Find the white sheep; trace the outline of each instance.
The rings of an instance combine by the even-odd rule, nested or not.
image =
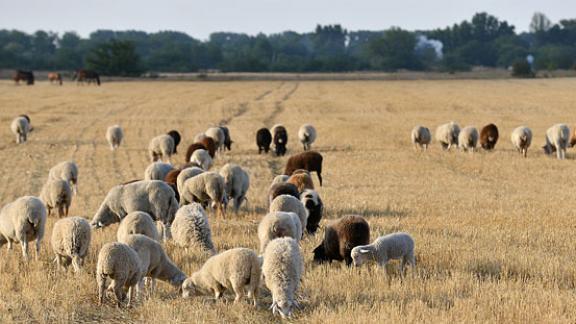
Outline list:
[[[20,243],[22,250],[24,259],[28,261],[28,242],[36,240],[35,244],[36,258],[37,260],[39,255],[41,242],[43,238],[45,229],[47,211],[41,200],[35,197],[29,196],[25,196],[19,198],[12,202],[5,205],[0,211],[0,246],[7,244],[10,251],[13,242]]]
[[[200,143],[203,139],[207,137],[205,134],[206,133],[199,133],[195,135],[193,139],[193,143]]]
[[[215,172],[205,172],[188,179],[184,182],[182,195],[181,196],[181,203],[184,205],[190,202],[198,202],[202,204],[205,209],[207,207],[209,202],[212,202],[212,207],[216,209],[224,218],[225,214],[225,207],[227,204],[227,198],[225,190],[224,181],[223,177]]]
[[[212,241],[212,237],[207,215],[203,207],[197,203],[191,203],[181,207],[177,212],[171,228],[172,232],[172,236],[175,243],[180,246],[186,248],[197,246],[201,247],[202,250],[207,251],[213,256],[217,253],[214,245]]]
[[[354,247],[351,252],[351,256],[355,266],[359,266],[368,261],[373,260],[377,262],[379,266],[384,267],[389,260],[396,259],[400,259],[401,261],[400,270],[403,277],[405,265],[409,264],[414,267],[415,266],[414,241],[408,233],[398,232],[382,236],[381,236],[368,245],[362,245]]]
[[[306,228],[307,224],[308,211],[307,210],[299,199],[292,196],[283,194],[284,195],[280,195],[273,199],[270,205],[269,212],[283,211],[284,212],[291,212],[295,213],[298,217],[301,223],[301,228],[304,229]]]
[[[106,137],[107,140],[110,146],[110,149],[113,151],[119,147],[120,146],[124,136],[123,131],[123,129],[118,125],[114,125],[107,128]]]
[[[458,136],[458,144],[460,149],[464,151],[468,151],[473,152],[476,150],[477,142],[478,144],[479,135],[478,131],[475,127],[471,126],[467,126],[462,128]]]
[[[27,140],[28,133],[30,132],[30,125],[28,121],[25,117],[20,116],[14,119],[11,124],[11,130],[16,137],[16,143],[19,144],[25,143]]]
[[[207,137],[212,138],[215,144],[217,149],[220,151],[224,150],[225,139],[225,135],[223,131],[220,127],[212,127],[208,129],[203,133],[207,136]]]
[[[411,134],[411,140],[416,150],[419,148],[422,150],[426,151],[431,141],[431,135],[430,130],[426,127],[418,125],[413,128]]]
[[[74,194],[78,194],[78,167],[76,163],[72,161],[65,161],[56,165],[49,170],[49,174],[48,179],[61,179],[69,182],[73,190]]]
[[[126,296],[123,288],[128,288],[128,306],[131,306],[132,302],[135,298],[135,294],[140,296],[143,286],[143,278],[146,273],[146,269],[143,266],[139,256],[135,250],[125,244],[117,242],[105,243],[99,251],[96,273],[96,278],[98,289],[98,293],[99,305],[103,305],[106,287],[106,282],[109,277],[112,281],[110,287],[115,294],[117,301],[117,306],[120,307]]]
[[[177,189],[179,193],[180,196],[182,196],[185,181],[191,178],[204,172],[204,170],[198,167],[190,167],[184,169],[178,174],[176,184],[177,182]]]
[[[117,240],[121,242],[124,241],[125,237],[132,234],[142,234],[151,238],[151,239],[158,240],[160,238],[156,224],[153,219],[148,213],[139,211],[135,211],[126,215],[122,220],[117,230]]]
[[[72,191],[68,182],[64,180],[60,179],[48,179],[44,185],[42,189],[39,197],[44,203],[46,207],[48,212],[48,216],[51,216],[52,212],[52,209],[57,209],[59,217],[68,216],[69,208],[71,204],[72,196]]]
[[[511,134],[511,141],[514,146],[518,151],[522,153],[525,158],[527,155],[527,151],[531,144],[532,136],[532,132],[529,128],[524,126],[520,126],[513,130]]]
[[[246,195],[250,185],[250,181],[248,173],[238,165],[232,163],[228,163],[221,168],[220,173],[224,180],[226,194],[227,196],[227,200],[233,199],[234,209],[235,213],[237,213],[243,201],[247,199]]]
[[[315,140],[317,136],[317,134],[316,130],[313,125],[309,124],[303,124],[299,129],[298,133],[298,137],[300,141],[303,145],[304,150],[306,151],[311,149],[311,145]]]
[[[196,149],[192,154],[190,158],[190,162],[201,168],[206,171],[210,169],[213,163],[213,160],[208,151],[203,149]]]
[[[263,253],[269,242],[276,238],[283,237],[291,237],[299,241],[302,237],[304,228],[303,228],[297,215],[292,212],[271,212],[262,218],[262,219],[258,227],[258,236],[260,243],[260,253]]]
[[[271,186],[275,184],[282,183],[286,182],[289,178],[291,176],[285,175],[279,175],[275,176],[271,184]]]
[[[435,134],[436,140],[441,144],[443,149],[448,150],[454,145],[458,145],[458,137],[460,132],[460,128],[457,124],[453,122],[449,122],[438,127]]]
[[[157,162],[152,162],[146,169],[144,173],[144,180],[160,180],[164,181],[166,177],[167,174],[175,168],[170,164],[169,163]]]
[[[272,296],[272,310],[273,314],[279,313],[283,318],[291,316],[293,307],[299,308],[295,295],[302,277],[304,270],[304,263],[300,249],[296,240],[289,237],[273,239],[267,246],[263,258],[263,262],[262,271],[266,286],[270,289]]]
[[[71,217],[58,220],[53,227],[51,239],[51,245],[53,250],[56,255],[57,266],[66,269],[71,263],[75,272],[80,272],[86,256],[87,256],[91,241],[91,230],[89,222],[85,219],[81,217]]]
[[[171,157],[174,151],[175,147],[175,143],[173,137],[167,134],[163,134],[153,138],[150,142],[148,148],[148,153],[152,163],[158,161],[156,160],[161,160],[170,163],[171,161]]]
[[[557,159],[561,160],[565,158],[566,150],[569,144],[570,138],[570,130],[567,125],[563,124],[555,124],[547,130],[546,135],[546,143],[543,147],[545,154],[549,155],[555,152],[557,153]]]
[[[257,298],[261,275],[261,270],[260,261],[256,254],[253,250],[245,248],[235,248],[220,253],[209,258],[202,267],[201,269],[194,273],[189,278],[185,280],[182,286],[183,297],[188,298],[199,295],[203,293],[213,293],[216,299],[220,298],[226,290],[231,290],[236,294],[235,298],[235,302],[240,302],[246,291],[248,298],[252,299],[255,307],[257,304]]]

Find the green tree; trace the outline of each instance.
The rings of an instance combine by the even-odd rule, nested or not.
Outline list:
[[[414,34],[399,28],[394,28],[385,31],[382,37],[372,40],[369,44],[368,48],[371,58],[371,64],[373,68],[380,70],[392,71],[400,69],[413,69],[411,70],[421,69],[422,67],[415,54],[415,50],[416,40]]]
[[[136,53],[134,43],[127,41],[119,41],[114,39],[96,47],[89,53],[86,61],[88,68],[95,70],[104,75],[123,76],[137,76],[141,74],[142,70],[139,57]]]

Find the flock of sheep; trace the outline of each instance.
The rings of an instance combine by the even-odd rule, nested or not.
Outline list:
[[[111,188],[90,222],[81,217],[68,217],[68,211],[74,194],[78,192],[78,166],[72,161],[63,162],[53,167],[39,197],[25,196],[5,205],[0,211],[0,245],[20,243],[24,258],[28,260],[28,243],[35,241],[36,258],[38,256],[47,218],[56,209],[59,217],[67,216],[55,222],[52,232],[51,243],[58,267],[66,269],[71,265],[75,271],[81,271],[89,249],[92,235],[98,235],[95,230],[118,222],[117,241],[104,244],[98,254],[96,273],[99,303],[103,304],[107,291],[114,294],[118,306],[131,305],[146,290],[153,293],[156,278],[175,286],[185,298],[205,294],[213,294],[217,300],[226,291],[233,291],[237,303],[246,296],[256,305],[261,282],[272,292],[272,313],[288,317],[298,305],[296,294],[304,272],[304,261],[299,242],[307,235],[314,235],[318,230],[325,207],[312,181],[311,172],[315,172],[322,187],[322,155],[310,149],[317,136],[315,128],[307,123],[297,133],[305,151],[289,157],[283,174],[274,177],[268,190],[269,212],[261,220],[257,231],[259,252],[240,247],[218,252],[213,242],[207,211],[214,210],[214,215],[225,219],[228,203],[232,200],[235,213],[239,210],[250,187],[250,173],[238,164],[228,163],[217,172],[210,171],[215,157],[231,149],[232,142],[229,129],[225,127],[212,127],[194,137],[194,141],[187,149],[185,163],[177,167],[170,162],[181,140],[180,133],[174,130],[153,138],[147,147],[151,163],[144,172],[144,180],[133,180]],[[380,237],[370,244],[370,226],[362,216],[347,215],[328,223],[324,228],[324,240],[313,251],[315,262],[345,261],[347,265],[359,266],[369,261],[375,261],[382,266],[392,259],[400,259],[402,276],[406,263],[415,267],[414,242],[408,233],[395,233]],[[202,250],[210,256],[200,269],[188,277],[168,256],[161,244],[169,239],[181,248]],[[275,125],[271,131],[263,127],[255,133],[259,153],[268,152],[273,142],[277,157],[285,154],[289,134],[283,125]],[[32,128],[29,116],[23,115],[13,120],[11,127],[18,143],[25,143]],[[112,151],[121,147],[124,134],[121,126],[115,125],[107,128],[106,137]],[[417,128],[414,142],[426,146],[430,141],[427,129]],[[446,136],[448,147],[453,143],[455,126]]]
[[[468,151],[472,152],[476,151],[479,141],[481,147],[486,150],[493,150],[499,138],[499,134],[497,126],[493,124],[489,124],[483,127],[480,132],[473,126],[468,126],[461,129],[455,122],[450,122],[439,126],[436,130],[435,137],[444,150],[449,150],[453,146],[457,146],[463,151]],[[571,136],[570,130],[566,124],[555,124],[547,130],[545,138],[545,145],[542,147],[545,154],[550,155],[556,152],[558,159],[564,159],[567,147],[573,147],[576,143],[576,132]],[[511,134],[511,141],[514,147],[525,157],[532,141],[532,132],[527,126],[520,126],[513,130]],[[431,134],[429,129],[423,126],[415,126],[411,133],[411,140],[416,149],[426,150],[431,141]]]

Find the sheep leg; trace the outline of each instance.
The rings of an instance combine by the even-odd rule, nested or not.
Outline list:
[[[252,299],[254,307],[258,307],[257,303],[258,289],[258,285],[252,285],[254,286],[250,288],[247,294],[248,299]]]
[[[52,213],[52,208],[48,206],[47,207],[48,217],[50,217]]]
[[[23,256],[26,262],[29,258],[28,251],[28,242],[26,240],[22,240],[21,243],[21,245]]]
[[[61,218],[63,218],[61,217],[65,214],[64,210],[64,206],[63,205],[59,205],[58,208],[58,217]]]
[[[98,292],[98,301],[99,306],[102,306],[103,304],[106,287],[106,279],[103,275],[99,275],[97,276]]]
[[[122,303],[126,297],[122,285],[119,280],[112,280],[111,286],[113,290],[117,300],[117,306],[119,309],[122,305]]]
[[[321,172],[319,171],[317,171],[317,175],[319,180],[320,186],[322,186],[322,179]]]
[[[38,260],[39,258],[40,249],[41,245],[41,239],[40,237],[36,239],[35,246],[35,259]]]
[[[128,289],[128,296],[127,303],[127,307],[131,307],[132,306],[132,302],[135,301],[134,295],[135,293],[135,286],[130,286]]]
[[[233,291],[235,292],[236,296],[234,302],[234,303],[238,303],[241,302],[243,295],[244,297],[245,292],[244,287],[241,283],[236,282],[232,284]]]

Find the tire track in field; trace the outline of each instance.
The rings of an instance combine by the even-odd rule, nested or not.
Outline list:
[[[238,105],[239,109],[235,113],[228,117],[223,119],[219,123],[220,126],[225,126],[231,123],[235,119],[240,117],[249,112],[250,106],[250,101],[246,101],[247,102],[242,102]],[[271,94],[278,90],[283,86],[284,82],[283,81],[280,85],[272,89],[267,90],[257,96],[253,99],[251,101],[256,102],[260,101],[264,99]]]
[[[274,108],[269,116],[263,120],[264,125],[269,128],[273,125],[275,118],[284,111],[284,106],[285,102],[289,100],[291,97],[297,90],[299,86],[298,82],[294,84],[293,88],[286,93],[282,98],[282,99],[275,102],[274,104]]]

